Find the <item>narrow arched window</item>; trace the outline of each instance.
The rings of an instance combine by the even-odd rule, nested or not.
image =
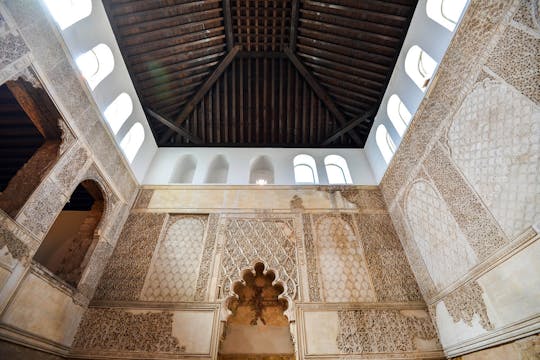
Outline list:
[[[97,46],[77,57],[76,62],[82,74],[93,91],[99,83],[113,71],[114,67],[114,57],[110,48],[104,44],[98,44]]]
[[[389,118],[394,126],[396,130],[401,137],[403,135],[412,117],[411,113],[409,111],[401,100],[398,95],[394,94],[389,98],[387,105],[387,113]]]
[[[346,160],[342,157],[338,155],[328,155],[324,160],[327,175],[329,184],[352,184],[352,181]]]
[[[426,90],[437,65],[436,61],[418,46],[414,45],[409,50],[406,56],[405,63],[405,70],[407,74],[423,92]]]
[[[250,162],[250,173],[249,182],[250,184],[265,185],[274,183],[274,167],[272,162],[268,156],[259,156]]]
[[[58,24],[61,30],[64,30],[77,22],[89,16],[92,11],[92,0],[45,0],[46,5],[54,19]]]
[[[436,22],[443,26],[449,30],[453,32],[456,26],[467,3],[467,0],[428,0],[426,6],[426,12],[428,16]]]
[[[145,138],[145,132],[143,127],[141,123],[137,122],[131,128],[119,144],[129,162],[131,163],[135,157],[143,143]]]
[[[376,141],[380,151],[384,158],[387,164],[389,163],[393,156],[396,150],[396,146],[386,128],[383,124],[378,126],[376,133]]]
[[[295,178],[295,182],[298,184],[318,184],[318,177],[315,160],[311,156],[304,154],[300,154],[295,157],[293,161]]]
[[[119,95],[112,103],[108,105],[104,112],[105,117],[114,134],[116,135],[122,126],[131,114],[133,110],[133,103],[131,98],[128,94],[124,92]]]

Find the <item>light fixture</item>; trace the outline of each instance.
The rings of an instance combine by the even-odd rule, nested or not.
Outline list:
[[[256,182],[257,185],[265,185],[267,184],[267,180],[265,179],[257,179]]]

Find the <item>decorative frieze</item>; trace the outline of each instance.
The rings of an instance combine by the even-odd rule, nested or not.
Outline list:
[[[303,231],[305,248],[307,273],[308,277],[307,281],[309,289],[309,300],[316,302],[321,301],[321,294],[319,282],[318,265],[317,254],[313,237],[311,219],[311,215],[307,214],[302,214]]]
[[[199,268],[199,272],[194,299],[197,301],[205,301],[208,289],[208,285],[215,248],[219,221],[219,215],[215,214],[210,214],[207,221],[208,225],[201,259]]]

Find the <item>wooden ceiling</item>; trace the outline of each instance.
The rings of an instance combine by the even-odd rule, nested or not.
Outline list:
[[[194,1],[182,0],[105,0],[104,4],[127,66],[159,146],[204,146],[363,147],[395,64],[418,0],[216,0]]]

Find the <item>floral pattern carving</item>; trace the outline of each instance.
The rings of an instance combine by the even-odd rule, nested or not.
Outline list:
[[[472,321],[475,314],[479,315],[480,323],[484,329],[489,330],[493,329],[494,327],[488,316],[485,303],[482,297],[483,291],[477,282],[469,282],[448,295],[443,299],[444,303],[454,322],[458,322],[462,320],[471,327],[472,325]]]

